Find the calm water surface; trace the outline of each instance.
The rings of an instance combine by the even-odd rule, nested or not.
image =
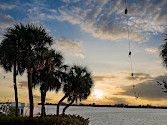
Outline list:
[[[74,114],[83,116],[85,118],[89,118],[90,122],[90,124],[88,125],[167,125],[167,109],[148,109],[130,108],[120,108],[102,107],[83,107],[71,106],[66,110],[66,114]],[[56,112],[56,106],[46,106],[46,113],[49,114],[55,114]],[[62,113],[63,106],[61,106],[60,109],[60,113]]]

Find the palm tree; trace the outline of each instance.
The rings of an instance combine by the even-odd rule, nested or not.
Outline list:
[[[12,67],[13,69],[13,81],[14,85],[15,101],[15,112],[16,118],[19,114],[18,113],[18,97],[16,77],[18,74],[18,72],[21,76],[24,72],[25,68],[23,67],[22,67],[20,59],[21,56],[20,56],[18,45],[19,44],[17,40],[16,42],[16,38],[14,34],[13,30],[7,30],[9,31],[4,34],[4,37],[0,45],[0,64],[5,70],[7,73],[8,71],[12,72]]]
[[[46,49],[47,51],[47,46],[52,44],[53,40],[51,36],[48,35],[45,29],[41,27],[37,27],[33,25],[27,24],[29,25],[19,25],[22,30],[23,28],[23,40],[25,45],[22,47],[24,48],[23,55],[25,55],[25,66],[27,70],[28,76],[28,86],[29,92],[30,110],[30,117],[33,117],[33,101],[32,84],[32,74],[34,69],[42,69],[44,67],[45,61],[43,57],[43,53]]]
[[[65,87],[67,84],[69,80],[68,69],[69,71],[69,66],[65,65],[61,66],[60,70],[61,69],[59,73],[60,75],[61,73],[62,84],[63,82],[64,86],[63,91],[65,92],[65,96],[58,102],[57,107],[57,116],[59,116],[59,109],[60,105],[63,101],[64,99],[68,97],[68,94],[66,90],[64,89],[67,87]]]
[[[160,50],[160,56],[162,59],[163,64],[167,69],[167,34],[166,34],[164,39],[164,43],[161,45]]]
[[[162,58],[162,62],[165,67],[167,68],[167,34],[165,34],[164,41],[165,42],[161,45],[160,50],[160,57]],[[155,81],[159,84],[158,85],[162,86],[162,92],[167,93],[167,82],[164,80],[161,81],[163,82]]]
[[[10,28],[9,27],[7,36],[12,36],[13,40],[17,42],[18,42],[17,50],[19,54],[19,56],[17,55],[13,56],[20,58],[20,62],[21,67],[25,67],[27,69],[28,83],[29,96],[30,108],[30,117],[33,117],[33,102],[32,83],[32,74],[34,69],[41,69],[44,67],[45,61],[42,56],[43,52],[44,51],[48,49],[48,45],[49,46],[52,44],[53,40],[51,36],[49,35],[48,34],[44,28],[35,26],[32,24],[30,24],[24,25],[20,23],[21,24],[17,24],[12,28]]]
[[[72,105],[75,100],[80,99],[81,102],[83,98],[84,99],[88,99],[87,98],[90,94],[91,88],[93,84],[93,79],[92,81],[91,73],[89,73],[86,68],[87,67],[83,67],[75,65],[69,69],[68,78],[68,80],[64,86],[63,90],[65,94],[65,96],[60,100],[58,104],[62,102],[65,98],[68,98],[68,101],[72,101],[70,103],[66,105],[66,106],[63,110],[63,114],[65,114],[65,110],[71,105]]]
[[[59,53],[55,53],[55,51],[51,50],[53,51],[46,51],[45,54],[45,59],[46,61],[45,66],[44,68],[33,72],[33,86],[36,87],[38,85],[40,85],[41,99],[42,108],[41,111],[41,117],[45,117],[43,116],[47,113],[45,113],[45,100],[47,91],[57,90],[55,91],[58,92],[61,86],[62,81],[61,76],[59,71],[61,64],[62,66],[63,59],[62,55]]]

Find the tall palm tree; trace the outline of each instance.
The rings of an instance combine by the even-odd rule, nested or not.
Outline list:
[[[68,80],[64,86],[63,90],[65,94],[65,95],[59,102],[59,103],[63,101],[66,98],[68,98],[68,101],[72,101],[70,103],[66,105],[66,106],[63,110],[63,114],[65,114],[65,110],[71,105],[72,105],[73,102],[78,99],[81,101],[83,99],[87,99],[87,98],[90,94],[91,89],[93,84],[93,79],[92,81],[91,73],[88,72],[86,68],[87,67],[83,67],[75,65],[69,69],[68,78]]]
[[[160,50],[160,56],[162,59],[163,64],[167,69],[167,34],[165,34],[164,41],[165,42],[161,45]]]
[[[42,108],[41,111],[41,117],[44,117],[45,113],[45,100],[47,91],[57,90],[55,91],[58,92],[61,86],[62,81],[61,76],[59,71],[61,64],[62,66],[63,59],[62,55],[60,53],[56,53],[52,50],[53,51],[46,51],[45,53],[46,57],[45,58],[46,61],[45,66],[44,68],[33,72],[33,86],[36,87],[38,85],[40,85],[41,99]]]
[[[45,61],[42,56],[43,52],[43,51],[47,50],[50,45],[52,44],[53,40],[51,36],[49,35],[48,34],[44,28],[40,26],[40,27],[35,26],[32,24],[23,25],[22,23],[14,25],[14,27],[8,29],[8,33],[5,37],[12,36],[13,40],[17,42],[18,42],[17,50],[19,54],[20,62],[21,66],[26,68],[27,69],[28,85],[29,96],[30,108],[30,117],[33,117],[33,102],[32,83],[32,74],[34,69],[40,69],[44,67]],[[15,55],[16,57],[19,55]]]
[[[0,45],[0,64],[5,70],[7,73],[8,71],[12,72],[12,67],[13,69],[13,81],[14,85],[15,101],[15,112],[16,118],[19,114],[18,113],[18,97],[16,77],[18,74],[18,72],[21,76],[24,72],[25,68],[23,66],[22,68],[20,57],[21,57],[19,51],[18,51],[19,49],[18,44],[19,44],[17,40],[16,42],[16,36],[15,38],[14,32],[10,31],[12,30],[7,30],[9,31],[4,34],[4,37]]]
[[[23,40],[25,45],[22,47],[24,48],[23,55],[25,55],[25,61],[24,59],[26,70],[27,68],[28,78],[28,86],[29,92],[30,110],[30,117],[33,117],[33,101],[32,84],[32,74],[34,69],[42,69],[45,65],[45,58],[43,58],[43,52],[48,48],[47,46],[51,45],[53,41],[52,37],[49,35],[48,34],[45,29],[41,27],[37,27],[33,25],[27,24],[29,25],[19,25],[22,30],[23,28]]]

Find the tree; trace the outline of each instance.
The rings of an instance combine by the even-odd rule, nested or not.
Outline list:
[[[88,72],[86,68],[87,67],[83,67],[75,65],[69,69],[68,78],[68,79],[65,85],[64,84],[63,92],[65,93],[64,97],[60,100],[58,104],[60,104],[65,98],[68,98],[68,100],[70,103],[66,105],[66,106],[63,110],[63,114],[65,114],[66,109],[71,105],[72,105],[75,100],[76,100],[77,103],[78,98],[81,102],[83,98],[84,99],[88,99],[87,98],[90,94],[91,88],[93,84],[93,79],[92,81],[91,73]],[[58,107],[56,108],[59,109]],[[56,105],[58,106],[60,105]],[[58,113],[57,115],[59,115]]]
[[[11,36],[15,39],[12,39],[18,43],[17,51],[18,51],[21,64],[20,65],[25,68],[27,69],[28,85],[29,96],[30,108],[30,117],[33,117],[33,102],[32,83],[32,74],[34,69],[39,70],[37,69],[41,69],[44,67],[45,61],[42,56],[43,52],[48,49],[48,47],[52,44],[53,40],[51,36],[48,34],[44,28],[40,26],[40,27],[35,26],[32,24],[28,24],[24,25],[20,23],[21,24],[17,24],[12,28],[10,28],[8,29],[9,37],[11,33],[13,33]],[[16,54],[15,56],[17,56]]]
[[[44,67],[45,61],[43,57],[43,53],[46,49],[47,51],[47,47],[49,44],[50,46],[53,41],[52,37],[48,35],[45,29],[41,27],[37,27],[33,25],[27,24],[29,25],[20,25],[20,28],[23,29],[23,40],[25,45],[22,47],[24,48],[23,55],[25,55],[25,66],[27,70],[28,76],[28,86],[29,92],[30,110],[30,117],[33,117],[33,101],[32,84],[32,74],[34,69],[42,69]]]
[[[18,113],[18,97],[16,77],[18,74],[18,72],[21,76],[24,72],[25,68],[23,66],[22,68],[21,60],[20,56],[21,57],[19,50],[19,42],[18,42],[16,37],[15,36],[15,30],[17,30],[17,28],[15,29],[11,28],[3,35],[4,37],[0,45],[0,64],[5,70],[6,72],[10,71],[11,73],[13,68],[13,81],[14,85],[15,101],[15,112],[16,118],[19,114]]]
[[[162,62],[165,67],[167,68],[167,34],[165,34],[164,41],[165,42],[161,45],[160,50],[160,57],[162,58]],[[162,86],[162,91],[165,93],[167,93],[167,82],[164,80],[161,81],[163,82],[155,81],[159,84],[158,85]]]
[[[167,34],[166,34],[164,39],[164,43],[161,45],[160,50],[160,57],[162,58],[162,62],[165,67],[167,68]]]
[[[158,84],[159,85],[162,87],[162,92],[167,93],[167,82],[164,80],[161,81],[163,82],[156,81]]]
[[[63,67],[62,65],[60,69],[61,69],[59,72],[61,79],[62,79],[62,83],[65,85],[68,83],[69,79],[68,72],[69,66],[67,65],[63,65]],[[65,95],[58,103],[57,106],[57,116],[59,116],[59,109],[60,105],[67,96],[68,98],[68,94],[66,92]]]
[[[47,91],[57,90],[55,91],[58,92],[61,86],[62,80],[60,72],[61,64],[62,66],[63,59],[62,55],[59,53],[54,53],[56,52],[52,50],[50,51],[46,51],[45,54],[45,62],[46,60],[45,66],[44,68],[33,72],[33,86],[36,87],[38,85],[40,85],[41,99],[42,108],[41,111],[41,117],[45,117],[43,116],[47,113],[45,113],[45,103],[46,95]]]

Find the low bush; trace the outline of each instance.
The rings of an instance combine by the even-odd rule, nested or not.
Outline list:
[[[70,115],[66,115],[64,116],[60,115],[59,118],[55,115],[53,115],[47,116],[42,119],[41,117],[36,117],[32,118],[26,117],[17,117],[1,114],[0,115],[0,125],[2,124],[3,125],[3,124],[8,125],[88,125],[89,121],[88,119],[84,119],[84,118],[80,116]]]

